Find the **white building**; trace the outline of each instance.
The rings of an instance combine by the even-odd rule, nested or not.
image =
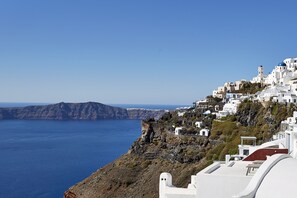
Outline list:
[[[262,65],[258,67],[258,75],[251,80],[252,83],[264,83],[265,76],[264,75],[264,68]]]
[[[237,99],[231,99],[223,106],[223,110],[218,112],[217,115],[216,113],[217,118],[221,118],[229,115],[234,115],[237,111],[239,104],[240,106],[241,101]]]
[[[224,105],[223,110],[224,111],[230,112],[228,113],[232,115],[235,114],[237,111],[237,109],[239,105],[241,102],[242,101],[235,99],[230,100],[228,103],[227,103]]]
[[[278,64],[267,77],[264,77],[264,83],[268,85],[285,85],[292,79],[297,77],[296,69],[297,67],[297,58],[288,58]]]
[[[231,99],[241,99],[242,96],[243,98],[243,94],[241,93],[226,93],[226,99],[227,101]]]
[[[269,101],[276,97],[281,96],[286,93],[288,92],[289,87],[285,86],[277,85],[272,85],[265,88],[265,89],[255,94],[257,100],[261,102],[265,101]]]
[[[234,90],[236,91],[240,90],[240,89],[242,85],[242,84],[246,82],[246,80],[238,80],[240,81],[235,81],[234,86]]]
[[[268,84],[272,85],[277,84],[284,85],[283,80],[286,75],[288,75],[289,71],[288,71],[285,63],[283,62],[282,62],[278,64],[267,77],[265,80],[265,84]]]
[[[293,116],[282,122],[282,125],[286,125],[285,131],[281,131],[284,135],[280,136],[274,140],[258,146],[252,144],[247,147],[248,151],[242,150],[242,156],[238,155],[234,156],[226,155],[226,162],[215,162],[195,175],[191,175],[191,182],[187,188],[180,188],[172,186],[172,177],[170,173],[163,173],[160,175],[159,192],[159,198],[246,198],[280,198],[278,197],[292,198],[296,198],[296,191],[295,184],[297,180],[297,111]],[[243,137],[240,145],[244,146],[244,141],[255,141],[255,137]],[[239,160],[241,156],[245,159]],[[230,160],[233,156],[235,160]]]
[[[208,137],[209,135],[209,129],[201,129],[199,133],[200,136],[204,136]]]
[[[295,87],[293,91],[292,88],[294,86],[286,85],[272,85],[265,88],[265,89],[260,92],[256,93],[256,100],[261,101],[259,102],[270,101],[281,103],[293,103],[297,104],[297,100],[296,89]],[[292,81],[290,82],[294,82],[296,81]]]
[[[178,111],[177,114],[179,117],[185,116],[183,115],[187,112],[182,112]]]
[[[281,62],[273,69],[271,73],[266,76],[264,74],[264,68],[263,66],[259,66],[258,69],[258,75],[251,80],[252,83],[263,83],[267,85],[285,85],[292,79],[297,77],[296,68],[297,70],[297,58],[286,58],[285,60]]]
[[[289,70],[295,71],[297,66],[297,58],[286,58],[283,62],[285,63]]]
[[[175,130],[175,135],[180,135],[183,129],[183,127],[176,127]]]
[[[238,145],[238,153],[240,157],[245,157],[249,155],[251,153],[255,151],[256,145],[256,139],[258,138],[254,137],[250,137],[242,136],[241,139],[241,143],[242,144]],[[245,144],[246,141],[249,141],[249,144]]]
[[[238,81],[233,82],[235,83],[231,82],[227,82],[222,86],[218,87],[215,91],[214,89],[212,95],[214,98],[219,98],[224,99],[226,96],[226,94],[231,92],[238,91],[241,87],[244,82],[246,82],[246,80],[240,80]]]
[[[195,124],[196,128],[202,128],[203,126],[203,122],[201,121],[196,121]]]
[[[296,95],[289,92],[290,93],[286,93],[280,94],[276,97],[274,97],[272,101],[280,103],[295,103],[296,105],[297,101],[297,97]]]

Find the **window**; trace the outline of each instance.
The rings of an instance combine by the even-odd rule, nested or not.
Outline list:
[[[243,151],[243,155],[249,155],[249,150],[245,149]]]

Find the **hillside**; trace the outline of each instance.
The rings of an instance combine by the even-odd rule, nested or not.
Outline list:
[[[216,120],[206,115],[202,119],[211,121],[211,133],[210,137],[203,137],[192,134],[190,124],[184,135],[175,136],[171,128],[172,123],[184,122],[189,121],[189,115],[194,121],[195,119],[190,111],[181,118],[176,116],[176,112],[167,113],[158,121],[149,120],[142,123],[142,133],[140,138],[136,140],[127,153],[113,162],[98,170],[83,181],[75,185],[65,192],[65,198],[122,197],[139,197],[158,198],[158,186],[159,176],[161,172],[170,172],[173,176],[173,184],[177,186],[181,186],[185,187],[190,181],[190,176],[210,164],[214,160],[223,160],[227,153],[232,154],[236,153],[241,135],[255,135],[258,139],[259,144],[269,139],[279,128],[280,122],[291,115],[296,106],[287,106],[274,103],[271,103],[264,106],[260,103],[254,103],[246,101],[240,105],[239,110],[236,116],[230,116],[222,120]],[[196,114],[197,118],[204,115]]]

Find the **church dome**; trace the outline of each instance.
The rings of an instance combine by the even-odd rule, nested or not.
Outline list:
[[[287,65],[283,62],[281,62],[277,65],[280,66],[285,66]]]

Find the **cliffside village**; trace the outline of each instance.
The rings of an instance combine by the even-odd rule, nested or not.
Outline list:
[[[245,100],[250,100],[254,102],[267,102],[269,101],[288,104],[291,103],[297,104],[297,58],[287,58],[281,62],[267,75],[264,74],[264,68],[262,65],[258,67],[258,75],[249,81],[245,80],[240,80],[233,82],[228,82],[214,90],[211,97],[209,96],[202,100],[199,100],[193,103],[193,111],[203,111],[204,116],[205,115],[213,114],[218,119],[222,118],[229,115],[234,115],[237,111],[237,109],[241,102]],[[209,136],[210,132],[207,126],[201,121],[196,121],[194,126],[201,131],[196,135]],[[256,84],[261,87],[260,91],[253,93],[253,91],[245,93],[242,90],[246,84]],[[184,129],[182,125],[175,127],[175,135],[181,134]],[[189,109],[180,109],[178,112],[178,116],[182,117]]]
[[[273,135],[272,139],[260,145],[256,145],[257,136],[241,136],[241,144],[238,145],[238,154],[233,155],[229,154],[225,155],[225,161],[215,161],[210,165],[196,174],[191,176],[191,181],[186,188],[175,187],[172,183],[173,179],[170,173],[164,172],[160,175],[159,184],[159,198],[172,198],[176,197],[183,198],[227,198],[231,197],[236,198],[253,198],[268,197],[272,198],[281,197],[294,198],[296,194],[294,186],[297,179],[297,111],[293,111],[293,117],[289,117],[281,122],[279,132]],[[247,81],[237,81],[234,83],[225,83],[225,85],[213,91],[213,95],[203,100],[195,102],[196,109],[202,109],[205,114],[213,114],[220,118],[236,113],[238,105],[245,99],[263,103],[270,101],[288,104],[296,104],[297,80],[297,58],[287,58],[276,66],[269,75],[265,76],[263,66],[258,67],[258,75],[247,83],[262,84],[262,89],[252,94],[244,94],[238,92]],[[219,105],[214,107],[210,105],[215,98],[220,98],[224,104],[221,111]],[[197,127],[202,127],[204,123],[196,122]],[[201,135],[208,135],[208,133],[200,134]],[[253,144],[249,146],[248,142]],[[182,110],[179,115],[183,114]]]

